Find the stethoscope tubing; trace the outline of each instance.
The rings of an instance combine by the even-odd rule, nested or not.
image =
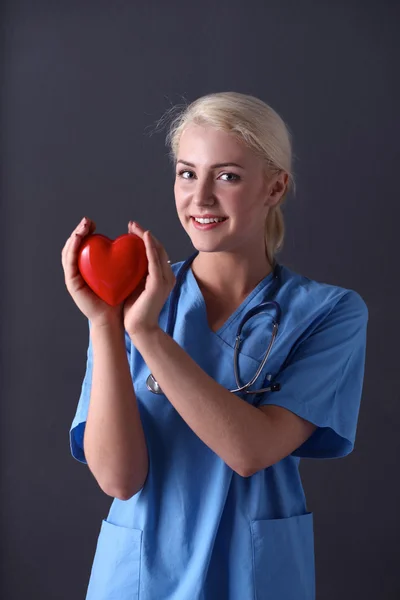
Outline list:
[[[281,316],[281,308],[278,302],[274,300],[270,300],[264,302],[250,310],[244,317],[239,325],[236,337],[234,351],[234,372],[237,388],[229,391],[235,393],[258,394],[271,391],[279,391],[281,387],[279,383],[275,383],[267,387],[256,390],[247,389],[256,382],[262,371],[267,361],[278,332]],[[263,312],[267,312],[267,306],[275,309],[276,314],[273,320],[273,329],[270,342],[262,361],[257,369],[255,374],[251,380],[246,384],[242,386],[240,385],[238,369],[238,357],[241,338],[241,333],[244,325],[251,317]],[[176,318],[178,303],[182,280],[196,256],[198,255],[198,250],[182,264],[176,277],[175,285],[171,295],[166,332],[172,338]],[[146,380],[146,387],[154,394],[163,394],[160,386],[151,373]],[[274,272],[274,278],[277,282],[280,278],[280,265],[275,263]],[[273,297],[275,297],[280,286],[278,281]],[[269,375],[266,379],[270,379]]]

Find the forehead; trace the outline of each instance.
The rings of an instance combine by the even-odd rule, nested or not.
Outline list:
[[[181,159],[196,164],[205,164],[219,162],[230,162],[245,163],[255,159],[253,151],[231,133],[213,127],[194,124],[190,124],[184,130],[180,138],[177,156],[177,160]]]

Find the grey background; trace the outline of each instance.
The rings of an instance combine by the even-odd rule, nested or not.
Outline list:
[[[310,511],[314,511],[318,600],[391,599],[399,598],[399,411],[399,217],[398,185],[399,103],[399,7],[397,2],[229,1],[175,2],[17,1],[2,3],[1,14],[1,346],[1,599],[84,599],[99,527],[112,501],[99,489],[89,470],[70,457],[68,435],[84,374],[88,336],[87,323],[65,291],[60,259],[62,245],[84,214],[97,221],[98,231],[112,238],[126,232],[128,219],[136,219],[163,241],[173,262],[185,258],[193,249],[175,214],[172,173],[162,135],[148,135],[148,130],[170,105],[214,91],[233,90],[253,94],[269,102],[283,117],[293,131],[297,196],[289,199],[286,211],[287,239],[279,261],[310,277],[357,290],[368,304],[370,315],[365,383],[355,451],[344,460],[303,460],[301,469]]]

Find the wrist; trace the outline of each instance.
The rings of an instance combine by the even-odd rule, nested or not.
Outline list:
[[[90,320],[91,330],[94,331],[123,331],[124,329],[122,317],[120,314],[114,313],[109,314],[100,316],[94,319]]]
[[[134,346],[138,349],[141,344],[151,341],[154,341],[159,335],[162,330],[158,325],[151,328],[142,328],[137,330],[133,332],[127,332]]]

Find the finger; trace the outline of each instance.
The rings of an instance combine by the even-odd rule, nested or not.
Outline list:
[[[168,269],[170,270],[171,261],[169,259],[168,254],[164,247],[161,243],[157,242],[153,235],[153,239],[155,240],[155,244],[159,254],[160,260],[163,266]]]
[[[82,220],[74,230],[67,240],[63,248],[62,253],[62,263],[65,270],[65,268],[66,259],[71,244],[74,240],[75,234],[77,232],[83,227],[84,223],[84,219],[82,219]]]
[[[144,240],[148,261],[148,270],[150,277],[159,281],[163,278],[163,271],[160,259],[157,248],[152,238],[151,234],[149,230],[147,230],[144,235]]]
[[[61,256],[63,269],[65,270],[66,255],[67,255],[70,243],[71,243],[72,237],[71,235],[67,240],[62,250]]]
[[[165,249],[161,242],[151,233],[152,238],[157,249],[159,253],[160,259],[163,262],[170,264],[169,257],[168,259],[168,254]]]
[[[150,234],[158,254],[160,265],[162,267],[163,277],[168,278],[173,274],[170,266],[171,262],[165,249],[159,240],[149,231]],[[133,221],[129,221],[128,228],[128,232],[136,234],[144,240],[144,236],[146,232],[138,223]],[[167,270],[164,270],[164,265],[166,266]]]
[[[150,241],[157,255],[160,273],[164,280],[171,283],[175,283],[175,276],[171,267],[165,250],[161,244],[156,242],[157,241],[149,230]]]
[[[89,227],[92,222],[92,221],[86,217],[83,217],[82,219],[76,227],[73,233],[81,233],[88,225]]]
[[[69,238],[67,240],[62,250],[62,260],[64,260],[64,258],[67,253],[74,234],[75,233],[80,230],[80,228],[84,225],[86,218],[84,217],[73,231]]]
[[[133,221],[129,221],[128,227],[128,231],[129,233],[133,233],[137,235],[138,235],[142,240],[145,232],[145,231],[139,224]]]
[[[84,236],[93,233],[96,227],[95,222],[88,219],[85,216],[78,225],[73,231],[71,235],[68,239],[63,249],[63,254],[67,254],[68,249],[76,234]]]
[[[143,239],[143,237],[146,231],[136,222],[132,221],[130,221],[128,226],[128,230],[131,232],[136,233]],[[163,251],[166,253],[160,241],[151,233],[152,238],[154,243],[158,250]]]
[[[89,219],[84,218],[75,230],[67,243],[68,245],[65,255],[64,261],[65,265],[64,269],[67,281],[75,277],[79,274],[78,263],[78,256],[80,247],[84,238],[91,234],[95,231],[96,225],[94,222]]]

